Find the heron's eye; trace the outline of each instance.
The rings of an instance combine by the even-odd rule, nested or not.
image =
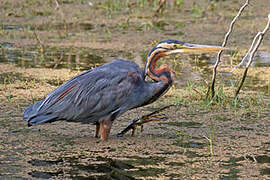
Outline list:
[[[174,50],[175,49],[178,47],[175,43],[173,46]]]

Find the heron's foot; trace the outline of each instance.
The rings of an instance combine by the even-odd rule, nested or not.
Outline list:
[[[118,137],[121,137],[125,134],[130,130],[132,130],[132,136],[135,136],[136,132],[138,126],[141,126],[141,131],[142,133],[144,124],[155,121],[160,121],[166,119],[167,119],[167,117],[164,113],[160,113],[160,110],[153,112],[147,115],[145,115],[141,117],[136,120],[135,120],[127,126],[127,127],[117,134]]]
[[[128,131],[132,129],[132,136],[134,136],[136,132],[137,126],[141,126],[141,131],[143,131],[143,126],[146,122],[147,123],[154,121],[160,121],[168,118],[167,117],[164,113],[160,113],[163,111],[168,108],[177,105],[172,104],[167,106],[166,106],[159,109],[149,114],[143,116],[135,120],[131,123],[125,128],[116,135],[119,137],[120,137],[127,133]]]
[[[141,127],[141,132],[143,132],[144,128],[143,130],[144,125],[142,124],[140,125],[137,125],[135,124],[132,129],[132,134],[130,135],[135,136],[137,128],[139,126]]]
[[[143,132],[144,128],[144,124],[155,121],[161,121],[168,118],[164,113],[157,113],[159,114],[155,114],[147,116],[142,117],[142,118],[133,125],[132,130],[132,136],[135,136],[136,130],[139,125],[141,128],[141,132]]]

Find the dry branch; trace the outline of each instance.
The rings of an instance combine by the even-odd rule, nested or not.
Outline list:
[[[55,4],[56,4],[55,10],[59,12],[62,20],[64,24],[65,33],[67,33],[65,35],[67,36],[68,33],[67,30],[68,32],[67,28],[67,24],[64,12],[60,6],[58,0],[55,0]]]
[[[59,4],[57,0],[55,0],[56,5],[55,10],[58,10],[59,8]]]
[[[246,54],[242,60],[237,66],[237,67],[241,65],[245,61],[246,57],[248,57],[249,54],[249,60],[247,64],[242,78],[239,86],[235,94],[235,98],[237,98],[245,80],[247,73],[251,63],[252,63],[253,59],[253,58],[261,43],[265,34],[269,28],[270,26],[270,13],[268,16],[268,21],[266,26],[262,32],[258,32],[256,36],[254,37],[253,41],[249,50]]]
[[[228,39],[232,31],[234,25],[239,16],[241,15],[243,11],[249,4],[249,0],[246,0],[245,4],[240,8],[237,14],[232,21],[229,27],[229,29],[227,33],[225,35],[224,40],[222,44],[223,47],[225,47],[228,41]],[[221,55],[223,51],[222,49],[221,52],[220,50],[217,56],[217,59],[214,66],[213,70],[212,79],[211,88],[212,98],[214,98],[215,94],[215,85],[217,70],[217,68],[221,60],[220,57],[221,59]],[[207,94],[209,94],[208,92]]]

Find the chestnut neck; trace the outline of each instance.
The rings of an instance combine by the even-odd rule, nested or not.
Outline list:
[[[145,74],[146,74],[152,79],[155,81],[162,81],[165,83],[170,84],[173,82],[174,76],[173,72],[166,64],[159,66],[161,67],[156,67],[156,64],[158,60],[162,57],[167,55],[166,51],[163,50],[165,49],[155,49],[155,48],[151,50],[147,57],[145,67]]]

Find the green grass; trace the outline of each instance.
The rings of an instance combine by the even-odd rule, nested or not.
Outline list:
[[[202,8],[196,3],[195,2],[193,3],[192,16],[195,18],[197,18],[202,16],[203,12]]]
[[[209,143],[210,154],[212,158],[214,156],[213,147],[214,135],[216,130],[216,126],[214,125],[212,125],[210,134]]]
[[[174,2],[175,6],[179,9],[181,9],[183,5],[185,0],[175,0]]]
[[[270,99],[262,93],[251,94],[247,92],[243,91],[241,96],[235,100],[234,95],[234,86],[229,87],[221,86],[223,85],[218,85],[214,99],[206,98],[207,85],[200,83],[188,82],[186,86],[181,90],[179,94],[174,94],[174,104],[183,104],[189,106],[197,105],[202,109],[209,111],[220,109],[227,109],[233,112],[238,112],[239,110],[250,111],[255,112],[269,109]]]

